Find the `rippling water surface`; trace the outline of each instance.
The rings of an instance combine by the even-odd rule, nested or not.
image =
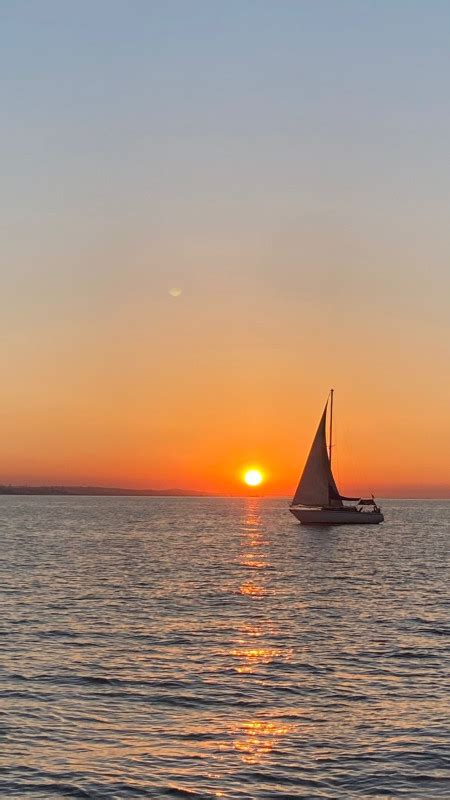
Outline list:
[[[164,798],[168,797],[245,798],[450,797],[449,694],[450,658],[450,502],[385,501],[386,524],[377,527],[303,528],[287,513],[285,501],[252,499],[1,497],[0,502],[0,796],[19,798]]]

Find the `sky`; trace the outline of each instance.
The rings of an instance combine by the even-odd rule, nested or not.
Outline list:
[[[293,494],[330,387],[335,389],[335,468],[341,490],[404,496],[450,496],[450,314],[449,152],[450,130],[450,6],[447,1],[251,0],[81,0],[77,3],[5,1],[0,8],[0,55],[2,180],[0,186],[2,236],[0,322],[2,329],[0,402],[0,482],[96,484],[240,493],[242,468],[255,465],[265,470],[267,494]]]

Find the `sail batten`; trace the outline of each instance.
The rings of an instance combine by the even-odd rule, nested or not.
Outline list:
[[[326,440],[326,421],[328,402],[327,401],[307,460],[291,505],[318,506],[331,506],[337,508],[343,506],[341,498],[332,473]]]

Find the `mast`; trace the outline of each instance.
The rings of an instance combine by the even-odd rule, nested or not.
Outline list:
[[[332,453],[332,441],[333,419],[333,401],[334,389],[330,389],[330,410],[329,433],[329,463],[331,469]]]

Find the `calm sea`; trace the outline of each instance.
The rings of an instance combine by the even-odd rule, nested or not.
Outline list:
[[[450,502],[385,501],[386,523],[378,528],[302,529],[286,510],[286,501],[251,499],[0,497],[0,797],[27,798],[282,798],[450,798]]]

